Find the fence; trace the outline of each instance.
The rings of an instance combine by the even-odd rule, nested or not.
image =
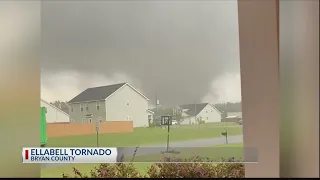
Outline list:
[[[96,124],[94,123],[68,123],[70,124],[55,123],[49,124],[48,122],[47,127],[47,136],[50,137],[58,137],[69,136],[84,135],[95,134],[96,132]],[[132,121],[115,121],[111,122],[101,122],[99,127],[99,133],[124,133],[133,132],[133,125]]]

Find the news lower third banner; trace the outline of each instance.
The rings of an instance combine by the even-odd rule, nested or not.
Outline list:
[[[131,162],[136,163],[155,163],[153,162],[170,163],[199,162],[216,163],[235,162],[240,161],[246,163],[258,163],[258,153],[257,148],[229,147],[216,147],[170,147],[168,150],[167,147],[117,147],[95,148],[71,148],[23,148],[22,153],[23,163],[39,163],[43,164],[48,163],[66,163],[70,164],[75,163],[115,163],[120,162],[127,163]]]
[[[117,148],[114,147],[110,148],[23,148],[22,155],[23,163],[80,163],[113,163],[117,162]]]

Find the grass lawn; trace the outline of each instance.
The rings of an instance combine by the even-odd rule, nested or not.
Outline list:
[[[242,154],[243,150],[241,147],[243,146],[241,142],[241,144],[228,144],[218,145],[214,147],[211,147],[211,151],[210,149],[203,149],[196,152],[202,154],[198,154],[196,155],[211,157],[216,159],[220,159],[222,157],[228,157],[232,156],[236,157],[240,157],[244,156]],[[62,177],[63,173],[71,175],[73,174],[72,170],[72,166],[73,167],[77,168],[80,172],[87,174],[89,174],[91,170],[95,167],[99,166],[99,164],[75,164],[73,165],[63,166],[51,168],[45,168],[41,170],[41,177],[44,178],[57,178]],[[151,163],[136,163],[135,166],[142,174],[146,174]],[[188,152],[188,150],[184,152],[184,155],[188,156],[186,155],[192,156],[194,152],[195,151],[192,151]],[[150,158],[150,156],[149,157],[145,156],[142,156],[138,158]],[[160,156],[156,156],[152,157],[151,155],[152,158],[161,158]],[[229,149],[229,153],[227,150],[226,152],[222,151],[220,151],[224,149],[224,150]],[[215,155],[210,155],[210,154],[214,154]]]
[[[126,147],[131,146],[146,145],[159,144],[166,143],[167,137],[167,129],[163,128],[135,128],[134,132],[130,133],[114,134],[99,134],[99,147]],[[233,127],[237,124],[231,123],[207,123],[209,124],[193,125],[185,125],[178,127],[174,127],[170,128],[170,142],[179,141],[193,140],[197,139],[208,138],[221,137],[221,132],[224,132],[226,130],[225,125],[232,126],[228,128],[228,135],[242,135],[242,127]],[[97,145],[96,134],[92,135],[72,136],[64,137],[48,138],[48,147],[96,147]]]
[[[179,154],[174,154],[170,153],[160,154],[162,153],[149,155],[136,156],[134,160],[136,162],[161,162],[165,157],[174,158],[189,159],[189,158],[197,156],[206,158],[210,159],[211,162],[222,162],[222,158],[226,159],[230,157],[234,157],[236,159],[240,160],[243,156],[243,150],[242,143],[238,143],[240,144],[236,144],[226,145],[226,144],[210,147],[187,148],[183,148],[179,149]],[[125,162],[131,162],[129,161],[133,158],[127,158]]]

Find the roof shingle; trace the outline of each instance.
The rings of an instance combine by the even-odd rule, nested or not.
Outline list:
[[[69,101],[69,103],[81,102],[85,101],[89,101],[100,100],[105,99],[124,85],[127,83],[118,83],[120,84],[116,84],[105,86],[90,88],[89,88],[84,91]]]
[[[190,116],[194,116],[199,114],[209,103],[201,103],[199,104],[194,104],[180,105],[178,106],[182,109],[187,109],[189,110],[185,112]]]

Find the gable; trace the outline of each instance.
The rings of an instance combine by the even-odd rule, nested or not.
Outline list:
[[[202,113],[207,113],[216,112],[216,109],[212,106],[209,104],[207,104],[202,110],[199,114]]]
[[[67,103],[69,103],[84,102],[102,100],[105,100],[117,92],[125,86],[128,86],[143,97],[148,100],[149,100],[148,98],[135,88],[129,84],[127,83],[119,83],[121,84],[116,84],[105,86],[90,88],[89,88],[82,92]]]
[[[147,97],[142,93],[135,88],[131,85],[127,83],[125,84],[121,87],[115,91],[106,98],[104,99],[106,100],[111,97],[111,96],[115,94],[125,87],[128,87],[134,91],[147,100],[149,100],[149,98]]]
[[[194,116],[199,114],[208,104],[209,103],[203,103],[199,104],[191,104],[183,105],[179,105],[180,108],[184,110],[184,112],[190,116]]]

